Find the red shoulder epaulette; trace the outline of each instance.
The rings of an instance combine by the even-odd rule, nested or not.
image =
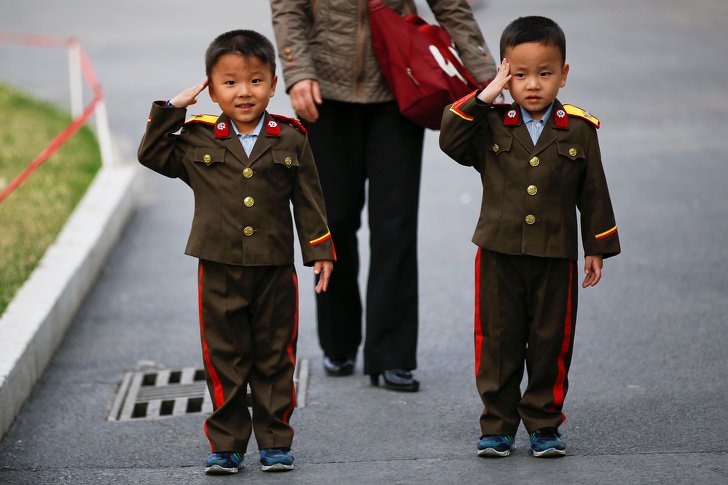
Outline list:
[[[270,116],[275,119],[290,125],[302,132],[302,133],[307,134],[307,130],[301,123],[298,119],[284,116],[277,114],[272,114],[271,112]]]
[[[184,123],[186,124],[191,123],[202,123],[210,125],[215,125],[217,121],[218,116],[213,115],[202,114],[198,115],[194,115]]]
[[[596,128],[600,128],[600,121],[586,110],[576,106],[568,104],[564,104],[563,107],[567,114],[571,116],[583,119],[593,124]]]

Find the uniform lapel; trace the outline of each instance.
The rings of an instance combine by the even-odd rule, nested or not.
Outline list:
[[[224,114],[218,118],[218,124],[222,122],[228,124],[229,128],[227,131],[227,136],[219,138],[219,140],[225,148],[229,151],[239,160],[246,165],[247,159],[243,147],[232,126],[231,127],[232,121]]]
[[[556,119],[557,113],[562,112],[563,111],[563,107],[559,101],[555,100],[551,113],[547,121],[544,125],[542,132],[535,147],[534,154],[535,155],[543,151],[558,139],[558,133],[559,129],[566,129],[557,127]]]
[[[526,150],[531,151],[534,146],[527,129],[523,121],[521,114],[521,109],[517,103],[513,103],[508,111],[507,110],[503,120],[504,126],[511,131],[513,137],[521,143]]]
[[[265,120],[249,158],[251,166],[272,147],[272,139],[279,136],[280,132],[280,128],[276,129],[278,122],[273,119],[266,111],[265,114]]]

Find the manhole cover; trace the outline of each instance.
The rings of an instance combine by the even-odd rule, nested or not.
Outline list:
[[[205,381],[204,370],[193,367],[187,367],[180,369],[170,369],[130,372],[125,374],[115,397],[108,420],[113,421],[127,421],[143,419],[157,419],[165,417],[198,414],[209,414],[212,410],[212,404]],[[300,359],[297,364],[294,375],[298,408],[304,408],[308,381],[308,359]],[[248,390],[248,402],[250,402],[250,394]]]

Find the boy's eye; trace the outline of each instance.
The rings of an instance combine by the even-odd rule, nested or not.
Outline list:
[[[512,75],[515,77],[518,78],[525,78],[525,74],[523,73],[517,73]]]
[[[552,73],[547,71],[543,71],[545,72],[541,72],[540,75],[542,77],[548,77],[552,75]]]
[[[255,85],[259,84],[263,82],[262,79],[254,79],[250,82]]]

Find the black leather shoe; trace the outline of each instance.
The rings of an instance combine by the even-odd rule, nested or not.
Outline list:
[[[393,369],[384,371],[383,376],[385,389],[403,392],[418,392],[420,383],[416,380],[415,380],[411,371],[400,369]],[[373,386],[379,386],[379,373],[369,375]]]
[[[325,355],[323,361],[323,366],[325,371],[328,376],[345,376],[352,375],[355,367],[355,356],[351,356],[342,358],[333,358]]]

